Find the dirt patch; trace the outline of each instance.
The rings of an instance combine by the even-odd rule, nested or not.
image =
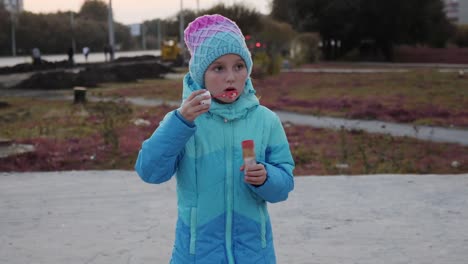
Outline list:
[[[46,60],[42,60],[41,63],[42,64],[34,65],[30,63],[21,63],[14,66],[2,67],[0,67],[0,74],[8,74],[23,73],[36,71],[40,71],[56,69],[61,68],[71,68],[74,66],[70,64],[69,63],[69,62],[65,60],[54,62],[50,62]]]
[[[7,102],[0,101],[0,109],[2,109],[10,107],[11,105]]]
[[[443,144],[401,137],[393,137],[388,135],[370,134],[360,131],[334,131],[303,126],[291,126],[286,124],[286,130],[291,149],[296,165],[295,174],[300,175],[329,175],[346,174],[350,175],[365,174],[397,173],[410,174],[437,174],[464,173],[468,172],[468,148],[454,144]]]
[[[464,64],[468,64],[468,48],[458,48],[454,47],[448,48],[438,48],[422,47],[400,46],[395,49],[395,62],[427,63],[441,63]]]
[[[0,159],[0,171],[46,171],[69,170],[112,169],[132,169],[134,165],[135,159],[142,142],[152,134],[154,130],[166,113],[173,108],[163,106],[162,107],[154,108],[137,113],[133,118],[140,118],[149,121],[150,126],[138,126],[129,120],[123,125],[118,125],[116,121],[104,120],[102,116],[90,115],[87,116],[87,122],[90,126],[94,126],[94,133],[82,137],[68,138],[62,138],[38,137],[29,139],[15,140],[14,142],[18,144],[25,144],[34,146],[35,152],[27,153]],[[112,122],[113,127],[104,127]],[[65,126],[68,124],[61,124]]]
[[[155,107],[143,109],[133,112],[123,106],[112,103],[101,103],[75,112],[74,119],[63,115],[64,110],[47,111],[44,115],[49,125],[27,121],[35,118],[33,113],[23,117],[23,128],[15,126],[15,135],[23,134],[22,129],[32,134],[21,139],[15,139],[12,143],[32,145],[37,151],[0,159],[0,171],[34,171],[122,169],[132,170],[142,142],[150,136],[168,111],[174,108],[167,106]],[[454,144],[444,144],[407,138],[368,134],[362,131],[338,131],[286,124],[285,128],[296,165],[295,175],[334,175],[345,174],[350,175],[384,173],[415,173],[419,174],[434,173],[468,173],[468,148]],[[54,120],[55,125],[50,125],[50,120]],[[34,132],[39,125],[40,131]],[[82,121],[76,121],[80,115]]]
[[[119,64],[115,63],[106,65],[96,66],[90,66],[77,72],[64,70],[61,70],[49,72],[39,72],[34,74],[29,78],[17,84],[14,88],[19,89],[39,89],[43,90],[58,89],[69,89],[76,86],[95,87],[100,83],[109,82],[134,82],[139,79],[157,78],[161,78],[163,74],[171,72],[173,71],[169,68],[156,62],[133,62],[129,63],[123,63]]]
[[[120,57],[115,60],[111,63],[82,63],[70,64],[67,60],[57,61],[53,61],[41,60],[40,64],[35,65],[31,63],[22,63],[12,66],[0,67],[0,75],[5,74],[10,74],[31,72],[40,71],[54,70],[61,69],[70,69],[83,67],[104,65],[108,64],[126,62],[138,62],[153,61],[157,61],[161,58],[159,56],[145,55],[140,56],[126,57]]]
[[[407,73],[382,73],[361,75],[357,74],[334,74],[287,72],[264,79],[254,80],[254,84],[262,103],[273,109],[290,111],[308,114],[339,117],[345,118],[377,120],[405,123],[412,123],[418,125],[433,125],[449,127],[468,127],[468,112],[464,106],[468,104],[468,78],[461,78],[455,73],[441,73],[430,70],[413,70]]]
[[[33,144],[37,152],[0,159],[0,171],[26,171],[104,169],[132,169],[141,143],[151,135],[165,114],[173,108],[165,106],[145,109],[118,103],[86,104],[82,106],[73,106],[69,103],[24,99],[12,99],[7,101],[11,106],[0,110],[0,125],[5,137],[12,138],[15,144]],[[287,73],[254,81],[261,103],[272,108],[333,116],[417,123],[440,124],[446,126],[467,124],[468,116],[466,109],[468,81],[450,74],[439,74],[432,71],[418,71],[402,74],[345,75],[333,74]],[[296,165],[295,175],[317,175],[395,173],[453,173],[468,173],[468,148],[454,144],[443,144],[400,137],[369,134],[362,131],[337,131],[285,124],[286,130]],[[139,96],[153,98],[180,98],[181,80],[153,80],[130,84],[124,83],[114,84],[92,91],[107,96],[114,94],[124,97]]]

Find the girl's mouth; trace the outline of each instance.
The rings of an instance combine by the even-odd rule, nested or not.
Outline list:
[[[233,89],[227,89],[226,91],[220,94],[214,96],[214,95],[211,97],[216,98],[227,98],[231,99],[235,98],[238,94],[237,90]]]

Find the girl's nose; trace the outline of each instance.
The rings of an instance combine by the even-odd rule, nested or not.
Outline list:
[[[235,76],[234,71],[230,70],[229,72],[228,70],[227,77],[227,82],[231,83],[234,82],[235,78]]]

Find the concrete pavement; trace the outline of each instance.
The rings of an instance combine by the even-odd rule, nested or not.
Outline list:
[[[282,111],[274,111],[280,118],[282,122],[290,122],[294,124],[310,126],[318,128],[322,128],[338,130],[342,128],[349,130],[362,130],[371,133],[389,134],[390,135],[400,137],[408,137],[428,141],[443,143],[453,143],[468,146],[468,129],[460,129],[431,126],[417,125],[382,121],[376,120],[364,120],[340,118],[321,116],[307,115],[298,113]]]
[[[31,56],[18,56],[14,57],[0,57],[0,67],[11,67],[21,63],[31,63],[32,61]],[[126,57],[131,57],[147,55],[160,56],[161,53],[160,50],[143,50],[139,51],[117,51],[115,54],[115,58]],[[102,50],[97,52],[91,52],[88,56],[87,63],[101,62],[105,62],[106,60],[105,56]],[[51,62],[55,62],[59,61],[68,60],[68,55],[64,53],[62,54],[55,54],[45,55],[41,56],[42,59]],[[86,63],[85,57],[80,53],[82,52],[77,52],[74,57],[75,63]]]
[[[348,263],[371,264],[427,263],[466,264],[468,256],[468,174],[462,175],[392,175],[296,177],[296,187],[286,202],[270,205],[278,264],[335,264]],[[112,263],[168,263],[173,243],[176,212],[175,180],[159,185],[150,185],[142,182],[133,171],[71,171],[67,172],[33,173],[0,173],[0,263],[16,264],[35,263],[53,264]]]

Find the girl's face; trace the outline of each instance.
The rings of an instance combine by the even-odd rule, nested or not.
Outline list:
[[[220,57],[210,65],[205,73],[204,78],[206,88],[211,94],[215,98],[224,103],[231,103],[237,100],[243,91],[248,76],[246,64],[239,55],[233,54],[227,54]]]

